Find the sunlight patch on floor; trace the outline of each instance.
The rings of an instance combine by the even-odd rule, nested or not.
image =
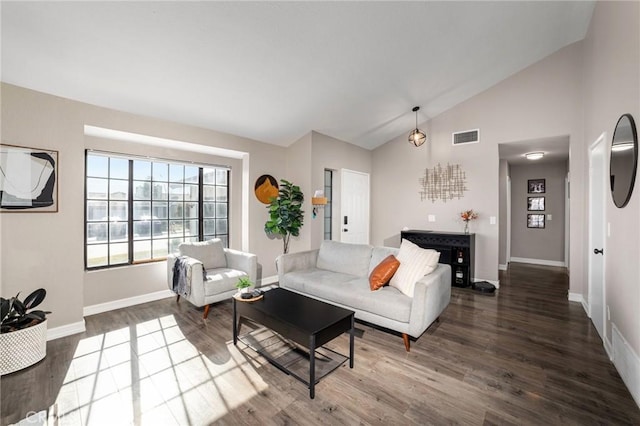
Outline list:
[[[228,360],[220,364],[213,362],[184,336],[172,315],[160,318],[83,339],[79,342],[54,406],[49,411],[55,413],[58,425],[111,425],[115,424],[186,425],[207,424],[220,418],[249,400],[268,387],[255,370],[260,364],[247,358],[228,341],[224,350],[228,351]]]

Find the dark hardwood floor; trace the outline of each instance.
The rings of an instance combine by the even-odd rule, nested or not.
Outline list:
[[[187,302],[176,303],[173,298],[87,317],[87,332],[49,342],[46,360],[28,369],[1,378],[1,425],[19,421],[30,411],[48,410],[49,419],[57,418],[59,425],[177,424],[181,425],[228,424],[301,424],[308,425],[361,424],[552,424],[557,425],[640,424],[640,411],[604,351],[601,341],[580,304],[567,302],[568,280],[563,269],[512,263],[509,273],[501,273],[501,288],[491,297],[466,289],[453,289],[451,304],[436,323],[405,352],[402,337],[357,323],[355,369],[343,366],[316,385],[316,399],[310,400],[303,384],[270,365],[246,346],[232,346],[231,302],[213,304],[208,321],[202,321],[202,313]],[[342,353],[348,353],[348,335],[343,335],[328,346]]]

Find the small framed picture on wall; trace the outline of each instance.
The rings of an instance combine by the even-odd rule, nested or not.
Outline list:
[[[528,214],[527,217],[527,227],[530,228],[545,228],[545,215],[543,214]]]
[[[528,193],[534,194],[541,193],[545,193],[546,190],[545,185],[545,179],[531,179],[529,180],[528,181]]]
[[[541,197],[527,197],[527,210],[530,211],[544,211],[545,209],[545,197],[543,196]]]

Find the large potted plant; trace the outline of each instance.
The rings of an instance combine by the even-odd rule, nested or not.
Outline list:
[[[265,224],[265,232],[272,235],[281,236],[283,240],[283,252],[288,254],[290,238],[292,236],[298,236],[304,220],[304,212],[302,208],[304,196],[299,187],[284,179],[282,179],[280,184],[278,196],[271,199],[271,204],[267,207],[269,210],[269,219]]]
[[[0,298],[0,375],[8,374],[30,366],[43,359],[46,354],[46,342],[47,326],[46,315],[51,312],[33,309],[43,301],[47,292],[41,288],[28,295],[22,302],[19,298],[19,294],[9,299]]]

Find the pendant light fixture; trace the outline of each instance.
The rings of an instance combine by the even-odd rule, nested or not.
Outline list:
[[[418,120],[417,113],[420,108],[419,106],[415,106],[412,110],[416,116],[416,126],[414,130],[410,134],[408,138],[409,143],[410,143],[417,147],[421,146],[426,140],[426,134],[417,127],[417,122]]]

